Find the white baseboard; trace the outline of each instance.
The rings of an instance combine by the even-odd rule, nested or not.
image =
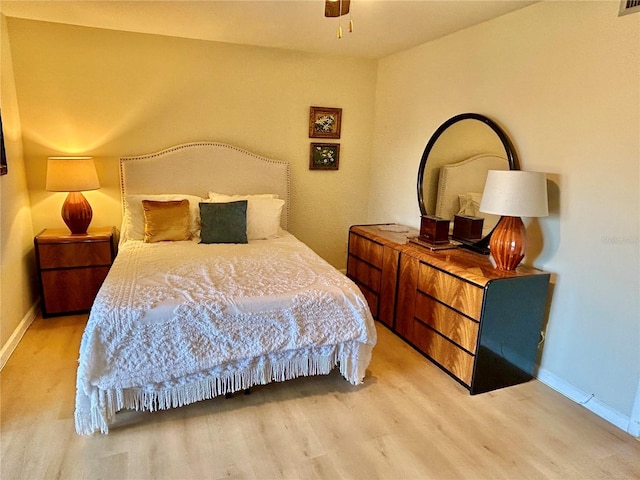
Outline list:
[[[592,395],[576,387],[561,379],[547,370],[540,368],[537,374],[537,379],[541,382],[589,410],[617,427],[633,436],[638,437],[640,432],[634,427],[635,422],[632,422],[630,417],[623,414],[614,409],[610,406],[599,400]]]
[[[40,300],[38,299],[31,307],[16,328],[9,339],[0,351],[0,371],[1,371],[19,343],[25,333],[37,315],[39,310]]]
[[[638,384],[636,391],[636,395],[632,411],[630,424],[628,430],[627,430],[631,435],[640,439],[640,378]]]

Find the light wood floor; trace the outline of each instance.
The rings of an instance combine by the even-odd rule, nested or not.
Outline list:
[[[77,437],[73,423],[75,370],[80,339],[86,315],[36,320],[1,373],[1,479],[216,479],[220,478],[425,479],[557,479],[640,478],[640,442],[537,381],[472,397],[466,390],[383,327],[379,327],[379,339],[364,386],[353,387],[335,372],[325,377],[306,378],[252,389],[251,395],[237,395],[230,399],[218,398],[170,411],[152,413],[122,412],[108,436]]]

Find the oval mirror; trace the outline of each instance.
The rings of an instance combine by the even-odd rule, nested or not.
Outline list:
[[[455,238],[462,246],[485,254],[489,254],[488,245],[491,234],[499,220],[499,216],[484,214],[478,210],[488,170],[519,170],[519,163],[511,141],[499,125],[487,117],[476,113],[463,113],[449,119],[438,128],[428,142],[421,159],[417,180],[417,189],[419,206],[422,216],[434,216],[450,220],[452,233],[455,215],[470,217],[475,220],[482,219],[481,233],[474,234],[474,239]]]

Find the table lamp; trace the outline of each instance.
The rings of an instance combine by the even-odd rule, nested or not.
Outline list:
[[[491,236],[489,247],[497,268],[503,270],[515,270],[524,257],[526,245],[526,234],[524,225],[520,217],[542,217],[548,215],[548,208],[546,174],[539,172],[532,172],[516,170],[489,170],[479,210],[486,213],[501,215],[502,217]]]
[[[100,188],[99,182],[94,162],[92,157],[49,157],[47,167],[46,190],[56,192],[69,192],[61,211],[62,217],[72,234],[85,234],[92,218],[92,208],[81,192]]]

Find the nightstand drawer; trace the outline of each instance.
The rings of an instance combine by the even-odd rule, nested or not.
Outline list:
[[[421,262],[419,269],[418,284],[418,290],[448,305],[462,313],[476,320],[480,320],[482,307],[483,289],[454,276],[433,268]]]
[[[383,246],[370,240],[356,234],[350,233],[349,253],[374,266],[381,269],[383,262]]]
[[[472,353],[476,352],[479,324],[429,297],[419,292],[416,299],[416,317],[437,331],[465,349]]]
[[[90,309],[97,293],[109,271],[109,266],[102,267],[78,268],[71,270],[50,270],[42,271],[41,276],[46,313],[49,315],[67,312],[85,311]]]
[[[103,266],[112,264],[112,251],[111,242],[109,240],[98,242],[70,243],[43,243],[39,245],[38,250],[41,269],[66,268],[93,266]]]

